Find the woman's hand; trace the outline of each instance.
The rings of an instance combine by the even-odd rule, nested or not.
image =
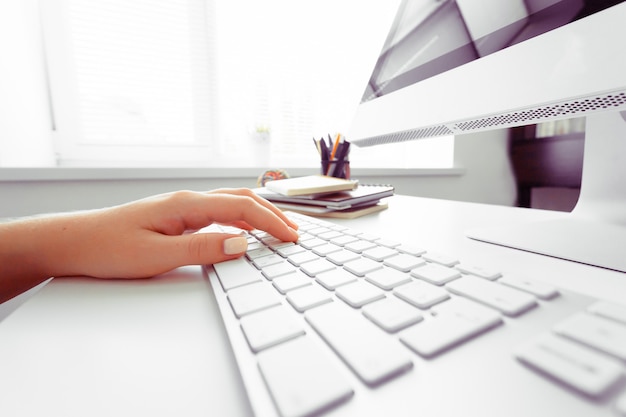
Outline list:
[[[13,296],[52,276],[89,276],[101,278],[139,278],[153,276],[184,265],[216,263],[243,255],[247,247],[246,238],[239,235],[215,233],[190,233],[214,223],[235,226],[244,229],[261,229],[284,241],[295,241],[298,237],[295,225],[274,206],[247,189],[221,189],[204,193],[183,191],[160,195],[105,209],[27,219],[0,225],[0,302]]]

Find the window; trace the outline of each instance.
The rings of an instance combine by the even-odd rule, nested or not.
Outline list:
[[[47,0],[40,2],[54,126],[53,141],[60,165],[81,166],[273,166],[278,167],[315,166],[319,163],[311,138],[346,131],[387,31],[387,25],[376,25],[382,15],[395,13],[395,2],[334,1],[300,2],[278,0],[234,2],[226,0],[111,0],[96,2],[85,0]],[[452,138],[354,150],[351,158],[361,166],[390,167],[452,166]]]

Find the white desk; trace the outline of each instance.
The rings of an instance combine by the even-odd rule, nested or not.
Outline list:
[[[172,416],[243,416],[252,414],[209,286],[199,267],[186,267],[149,280],[109,281],[86,279],[55,279],[0,324],[0,415],[13,417],[40,415],[71,416]],[[390,208],[380,213],[358,219],[338,221],[382,235],[421,236],[415,243],[433,250],[458,256],[462,261],[466,256],[506,272],[515,271],[572,290],[600,298],[626,303],[626,275],[618,273],[473,241],[464,237],[463,231],[469,228],[562,216],[561,213],[396,196],[390,200]]]

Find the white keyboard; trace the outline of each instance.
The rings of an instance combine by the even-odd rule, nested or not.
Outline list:
[[[314,218],[290,213],[290,217],[300,225],[300,239],[296,244],[282,242],[262,231],[250,232],[247,256],[206,268],[253,408],[256,415],[300,416],[319,415],[496,415],[519,416],[562,415],[574,416],[626,415],[626,307],[555,289],[539,281],[491,270],[488,266],[460,263],[455,257],[388,240]]]

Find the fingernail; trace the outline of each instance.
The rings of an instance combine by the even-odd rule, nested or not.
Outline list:
[[[228,255],[232,255],[241,253],[246,251],[247,247],[247,241],[246,237],[242,236],[237,236],[239,237],[234,237],[223,240],[223,248],[224,254]]]

